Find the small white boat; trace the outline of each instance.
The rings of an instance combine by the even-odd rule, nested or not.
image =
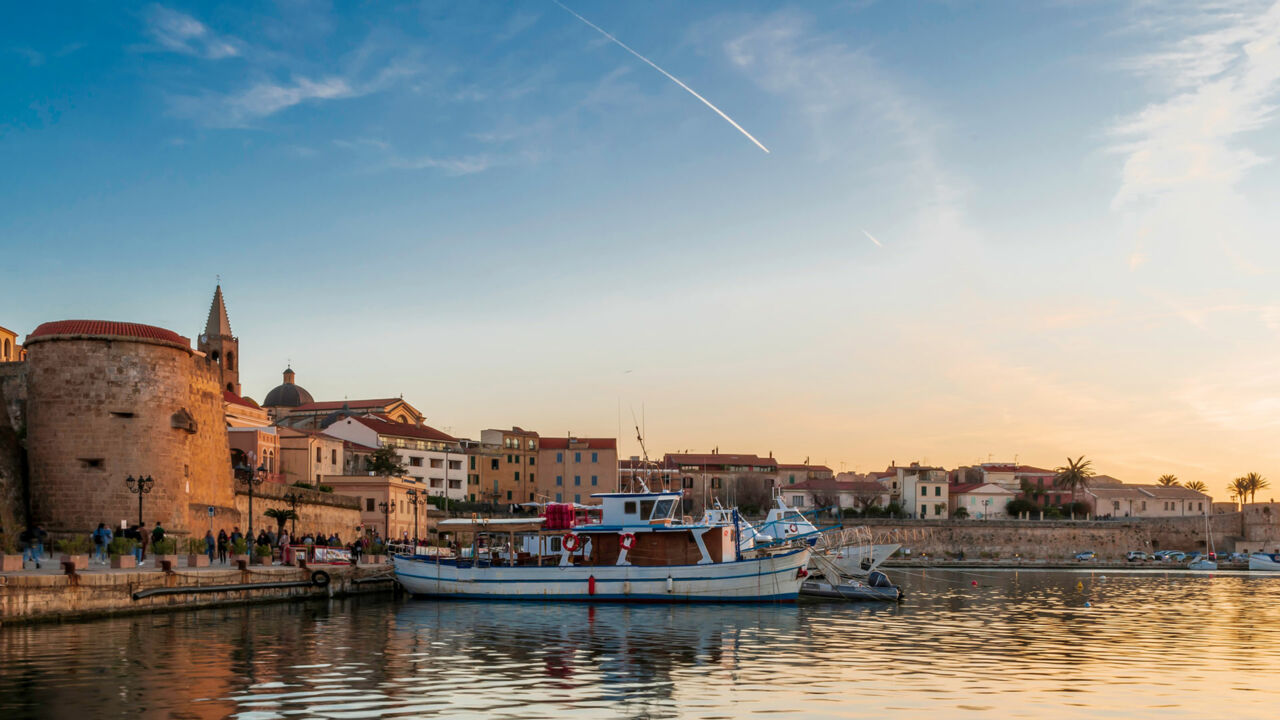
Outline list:
[[[755,551],[749,558],[739,551],[735,525],[680,524],[675,516],[682,494],[672,492],[595,494],[601,501],[600,521],[581,525],[549,506],[545,517],[526,519],[453,519],[440,522],[439,529],[473,537],[471,547],[459,557],[396,555],[392,561],[396,580],[411,594],[460,598],[581,601],[728,602],[796,601],[810,555],[809,547],[800,544]]]
[[[748,526],[752,548],[790,540],[803,541],[816,548],[825,550],[840,568],[843,574],[858,578],[865,578],[899,549],[902,545],[892,543],[872,544],[870,533],[864,529],[840,528],[819,529],[804,513],[787,505],[780,495],[775,495],[774,504],[761,524],[755,527]],[[718,504],[714,510],[725,514],[730,511],[720,510]],[[707,518],[718,517],[712,515],[713,510],[708,510]],[[744,540],[749,537],[744,532]]]
[[[1212,534],[1208,513],[1206,511],[1205,518],[1206,543],[1208,554],[1199,556],[1191,561],[1188,565],[1188,569],[1195,571],[1216,571],[1219,565],[1212,558],[1216,554]]]
[[[810,559],[816,570],[801,585],[801,594],[807,596],[832,599],[884,601],[897,601],[902,599],[903,595],[899,587],[894,586],[883,572],[874,571],[869,574],[866,583],[843,572],[830,556],[815,554]]]
[[[1280,571],[1280,553],[1269,554],[1267,553],[1252,553],[1249,559],[1249,569],[1259,571]]]

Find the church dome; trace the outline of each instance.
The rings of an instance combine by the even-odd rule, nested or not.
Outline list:
[[[262,404],[263,407],[296,407],[314,402],[312,395],[306,390],[294,383],[294,373],[290,367],[283,372],[283,383],[270,391],[266,396]]]

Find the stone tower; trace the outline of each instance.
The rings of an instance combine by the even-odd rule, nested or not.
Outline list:
[[[238,341],[232,334],[220,284],[216,288],[204,332],[198,338],[198,350],[206,354],[219,368],[222,388],[239,396],[241,392],[238,371],[239,354]]]

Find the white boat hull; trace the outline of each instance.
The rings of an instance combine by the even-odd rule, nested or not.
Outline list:
[[[799,571],[807,565],[810,550],[802,549],[783,554],[733,562],[670,566],[489,566],[404,556],[393,557],[395,579],[412,595],[478,599],[657,602],[752,602],[796,600],[803,580]]]
[[[1255,553],[1250,556],[1249,563],[1249,569],[1257,571],[1280,571],[1280,556],[1275,556],[1262,553]]]

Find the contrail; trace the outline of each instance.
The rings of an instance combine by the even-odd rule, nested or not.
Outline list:
[[[766,153],[770,153],[770,150],[731,118],[709,101],[680,80],[628,46],[609,33],[566,6],[557,0],[551,1],[575,17],[665,76],[698,99],[724,119]]]
[[[867,231],[863,228],[862,231],[866,237],[872,241],[875,245],[879,247],[883,247],[882,243]]]

